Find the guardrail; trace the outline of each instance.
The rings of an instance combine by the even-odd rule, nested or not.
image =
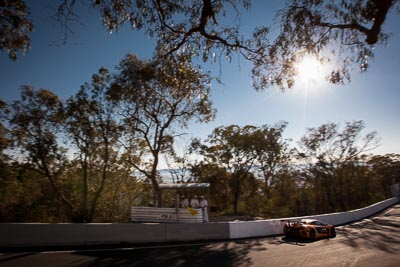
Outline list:
[[[306,217],[301,217],[297,218],[287,218],[270,220],[211,223],[102,223],[78,224],[62,223],[58,224],[36,223],[4,223],[0,224],[0,247],[36,246],[79,245],[134,243],[169,242],[174,241],[225,240],[240,238],[246,238],[276,235],[282,234],[284,220],[289,219],[298,219]],[[375,204],[365,208],[345,212],[311,216],[307,216],[307,218],[313,217],[334,225],[343,224],[359,220],[372,215],[393,205],[399,202],[400,198],[396,197]]]

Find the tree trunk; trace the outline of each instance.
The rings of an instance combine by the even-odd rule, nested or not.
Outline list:
[[[234,196],[233,204],[234,214],[238,214],[238,206],[239,198],[238,194],[235,193]]]

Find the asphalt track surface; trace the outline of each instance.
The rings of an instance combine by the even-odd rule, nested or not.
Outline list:
[[[221,242],[182,244],[167,244],[151,246],[141,246],[102,248],[89,248],[77,250],[59,251],[37,251],[32,250],[18,251],[3,250],[0,254],[0,267],[13,266],[71,266],[75,267],[132,266],[219,266],[331,266],[372,266],[376,267],[387,266],[400,267],[400,203],[373,217],[348,225],[337,227],[337,238],[310,241],[297,239],[288,239],[282,236]]]

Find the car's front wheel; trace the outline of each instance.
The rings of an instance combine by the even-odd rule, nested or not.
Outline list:
[[[331,228],[330,235],[331,239],[332,238],[336,237],[336,232],[335,228]]]

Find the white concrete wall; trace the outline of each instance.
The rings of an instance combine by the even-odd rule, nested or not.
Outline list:
[[[283,226],[285,222],[281,221],[281,219],[275,219],[271,220],[247,221],[241,221],[229,222],[230,230],[230,235],[231,239],[242,238],[255,237],[264,236],[277,235],[282,233]]]
[[[263,236],[283,234],[283,229],[284,223],[288,220],[296,220],[304,218],[314,218],[333,225],[340,225],[355,221],[368,217],[393,205],[400,201],[400,197],[395,197],[372,205],[365,208],[344,212],[328,214],[298,217],[267,220],[263,220],[247,222],[229,222],[230,228],[230,236],[232,239],[239,238],[246,238]]]
[[[40,224],[36,223],[28,224],[19,224],[5,223],[0,225],[0,247],[33,246],[79,245],[108,244],[131,243],[147,243],[177,241],[207,240],[220,239],[229,239],[229,225],[226,223],[210,223],[206,224],[202,223],[195,224],[159,223],[123,223],[119,224],[105,223],[77,224]]]

